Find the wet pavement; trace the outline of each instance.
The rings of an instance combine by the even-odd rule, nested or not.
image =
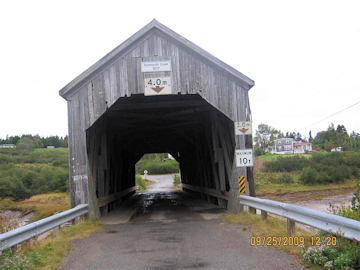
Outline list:
[[[251,246],[250,242],[251,232],[240,230],[238,226],[225,223],[219,216],[225,212],[217,206],[201,200],[181,191],[174,192],[164,189],[160,192],[147,192],[133,196],[121,209],[110,213],[101,220],[104,225],[104,232],[94,234],[87,238],[74,241],[75,248],[64,261],[61,269],[305,269],[299,260],[274,248]]]

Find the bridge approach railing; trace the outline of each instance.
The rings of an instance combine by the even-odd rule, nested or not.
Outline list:
[[[341,233],[345,238],[360,241],[360,222],[358,221],[331,214],[326,213],[290,204],[242,195],[240,195],[240,204],[257,209],[261,210],[262,218],[266,218],[268,212],[285,218],[287,219],[288,231],[290,235],[293,235],[295,230],[295,222],[296,222],[311,226],[330,233]]]
[[[55,228],[67,222],[75,219],[87,213],[88,213],[88,204],[82,204],[73,208],[43,219],[2,234],[0,236],[0,251],[1,251],[14,246],[33,237],[37,236],[45,232]]]

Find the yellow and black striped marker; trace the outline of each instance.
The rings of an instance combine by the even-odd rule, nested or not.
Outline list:
[[[243,175],[239,177],[239,192],[240,194],[244,194],[246,191],[246,179],[244,175]]]

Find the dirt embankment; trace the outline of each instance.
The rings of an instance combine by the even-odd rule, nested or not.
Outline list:
[[[281,201],[282,202],[292,203],[300,201],[318,201],[328,197],[341,196],[339,197],[344,196],[347,198],[348,194],[354,194],[356,190],[356,188],[348,188],[344,189],[340,189],[334,190],[335,189],[321,190],[305,191],[299,192],[281,193],[268,195],[258,196],[265,199]]]
[[[5,210],[4,211],[0,211],[0,215],[2,219],[2,225],[7,227],[10,229],[14,229],[28,224],[30,219],[33,214],[33,212],[28,213],[24,215],[21,211]]]

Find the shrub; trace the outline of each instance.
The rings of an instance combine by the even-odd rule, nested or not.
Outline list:
[[[338,152],[331,152],[333,153],[328,153],[324,155],[323,156],[320,162],[323,165],[327,166],[331,166],[335,167],[339,165],[344,163],[345,161],[342,153]]]
[[[137,190],[142,191],[144,191],[146,189],[146,185],[145,181],[141,176],[140,174],[136,174],[136,185],[140,188]]]
[[[8,155],[2,154],[0,154],[0,164],[5,164],[14,162],[14,161],[13,157]]]
[[[358,214],[359,218],[360,221],[360,182],[358,182],[357,185],[357,190],[354,194],[353,198],[352,199],[352,210]]]
[[[280,183],[285,183],[283,184],[293,183],[294,181],[294,180],[291,174],[289,173],[281,173],[278,179],[279,184]]]
[[[343,181],[351,176],[351,169],[347,166],[344,164],[342,164],[333,169],[334,174],[333,175],[333,182],[343,182]]]
[[[345,163],[350,166],[353,166],[360,167],[360,153],[359,153],[353,152],[355,153],[349,153],[347,157],[345,159]]]
[[[287,172],[298,171],[304,168],[305,167],[309,166],[309,164],[308,160],[304,157],[300,156],[282,157],[281,156],[276,159],[277,160],[270,161],[264,164],[265,170],[265,171],[280,172]]]
[[[179,164],[177,161],[173,160],[170,160],[166,161],[162,161],[158,162],[154,161],[150,161],[142,162],[140,166],[139,164],[136,169],[136,173],[142,174],[144,170],[148,170],[148,174],[161,174],[178,173],[179,171]]]
[[[350,169],[351,167],[351,174],[356,177],[360,175],[360,171],[359,167],[355,166],[351,166]]]
[[[330,171],[328,171],[324,170],[326,171],[321,171],[319,172],[317,182],[320,183],[332,183],[333,181],[333,176],[332,176]]]
[[[330,204],[330,209],[333,214],[352,219],[360,221],[360,182],[357,183],[357,188],[356,192],[355,192],[351,202],[351,206],[347,206],[343,205],[339,206],[336,207]]]
[[[177,186],[178,188],[181,182],[180,177],[179,175],[174,175],[173,178],[173,184],[176,189]]]
[[[303,260],[311,264],[318,266],[323,266],[327,269],[359,269],[360,265],[360,246],[356,241],[352,242],[341,237],[337,237],[337,245],[326,245],[326,242],[324,241],[318,246],[312,246],[307,249],[303,252]]]
[[[318,173],[316,169],[309,167],[305,167],[307,168],[302,169],[299,179],[299,180],[305,184],[316,184],[318,180]]]
[[[277,172],[281,171],[281,164],[279,158],[275,159],[277,160],[270,161],[263,164],[264,168],[263,171],[270,172]]]
[[[32,265],[26,256],[20,251],[14,252],[10,249],[6,249],[1,253],[0,251],[0,261],[1,269],[7,270],[18,269],[24,270],[29,269],[31,269]]]
[[[69,176],[68,169],[68,149],[40,149],[30,150],[8,149],[2,149],[0,152],[0,158],[2,155],[4,162],[0,163],[0,196],[6,196],[11,197],[16,200],[20,200],[25,199],[33,195],[41,193],[58,192],[66,192],[68,189],[68,180]],[[3,151],[5,150],[12,150],[10,151]]]
[[[341,216],[347,218],[351,219],[358,220],[360,219],[360,215],[353,211],[351,206],[346,206],[343,204],[342,204],[339,206],[335,206],[331,204],[330,205],[330,209],[329,209],[332,213],[332,214]]]
[[[254,151],[254,155],[257,156],[264,155],[265,153],[265,151],[260,147],[255,147]]]

